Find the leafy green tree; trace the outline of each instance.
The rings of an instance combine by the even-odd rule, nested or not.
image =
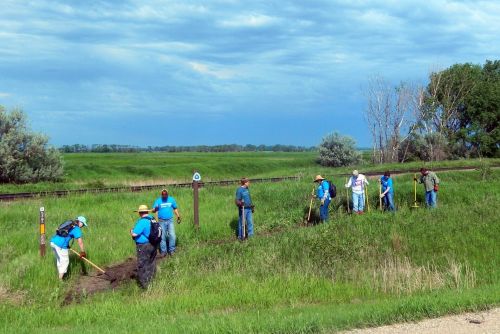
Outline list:
[[[355,142],[351,137],[343,136],[336,132],[335,132],[324,137],[319,147],[319,156],[318,160],[320,164],[324,166],[335,167],[348,166],[360,162],[361,158],[359,153],[356,151]]]
[[[418,120],[418,125],[423,137],[433,136],[436,132],[440,137],[444,137],[449,144],[448,149],[451,158],[475,156],[495,156],[499,154],[500,131],[498,127],[500,123],[500,61],[486,61],[484,66],[469,64],[456,64],[442,71],[431,73],[430,80],[425,93],[423,103]]]
[[[495,61],[487,61],[484,65],[482,69],[480,80],[466,100],[466,108],[462,119],[463,125],[459,135],[469,144],[471,149],[475,155],[482,156],[499,156],[500,130],[499,126],[500,122],[500,60]]]
[[[31,132],[26,125],[26,115],[20,110],[16,109],[8,112],[0,105],[0,182],[5,183],[20,183],[57,180],[61,178],[63,174],[63,167],[59,151],[54,148],[48,147],[48,138],[43,135]]]

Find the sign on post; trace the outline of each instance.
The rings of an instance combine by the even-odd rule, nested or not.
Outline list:
[[[39,220],[40,232],[40,253],[41,257],[45,257],[46,245],[46,238],[45,219],[45,209],[44,207],[40,207],[40,216]]]
[[[194,171],[193,178],[192,177],[193,183],[193,198],[194,204],[193,202],[194,214],[194,225],[197,230],[199,227],[199,199],[198,195],[199,191],[199,183],[201,180],[201,174],[196,171]]]

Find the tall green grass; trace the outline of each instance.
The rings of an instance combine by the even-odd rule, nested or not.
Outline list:
[[[257,236],[245,243],[235,241],[236,210],[233,203],[235,187],[208,187],[200,190],[200,231],[196,232],[192,225],[192,200],[189,188],[176,190],[171,194],[177,198],[185,222],[176,226],[180,249],[176,256],[162,263],[150,290],[142,293],[133,282],[118,290],[89,297],[81,303],[65,308],[59,307],[65,293],[82,270],[78,259],[72,259],[69,281],[58,283],[52,255],[39,259],[37,241],[39,205],[46,207],[48,230],[53,232],[59,223],[78,214],[87,215],[90,226],[83,231],[89,258],[100,265],[115,263],[136,254],[128,232],[137,216],[132,211],[141,203],[151,205],[158,193],[86,195],[0,204],[0,248],[1,256],[0,291],[4,296],[0,304],[0,329],[11,332],[64,332],[75,326],[82,332],[135,332],[149,330],[176,332],[298,332],[311,333],[406,320],[484,307],[500,303],[500,225],[496,214],[500,208],[500,173],[494,169],[485,181],[480,172],[455,172],[439,173],[442,183],[436,210],[412,209],[413,191],[411,176],[395,176],[397,213],[377,212],[377,187],[370,186],[371,213],[363,216],[350,216],[345,213],[345,193],[338,179],[339,195],[332,205],[330,223],[307,228],[297,228],[307,211],[312,182],[307,181],[251,185],[252,196],[256,204],[255,221]],[[417,196],[422,200],[421,187]],[[211,242],[223,239],[223,243]]]
[[[417,170],[424,164],[429,167],[450,167],[466,165],[480,167],[488,163],[494,165],[500,165],[500,159],[474,160],[463,160],[425,163],[419,162],[404,164],[373,165],[366,161],[354,167],[342,168],[327,168],[316,164],[317,152],[248,152],[226,153],[97,153],[63,154],[65,174],[61,182],[45,182],[34,184],[0,184],[0,192],[5,193],[16,192],[108,187],[113,186],[125,186],[141,184],[160,184],[180,182],[190,182],[194,169],[198,170],[201,174],[204,181],[216,180],[237,179],[243,176],[255,178],[296,175],[311,177],[311,175],[322,174],[330,177],[345,173],[350,173],[354,168],[363,171],[371,171],[384,169],[397,170]]]

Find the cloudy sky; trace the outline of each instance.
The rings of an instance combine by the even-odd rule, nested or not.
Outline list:
[[[369,77],[380,75],[395,84],[403,80],[425,84],[429,71],[464,62],[483,64],[486,59],[500,59],[500,1],[369,1],[332,0],[328,1],[245,1],[227,0],[205,1],[140,0],[117,1],[40,1],[2,0],[0,14],[0,104],[9,109],[19,106],[28,114],[32,129],[49,134],[53,145],[107,143],[138,145],[184,145],[233,143],[315,145],[329,132],[335,131],[355,137],[359,146],[370,146],[370,138],[362,114],[366,104],[363,90]]]

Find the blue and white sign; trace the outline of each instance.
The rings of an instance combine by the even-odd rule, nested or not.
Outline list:
[[[193,181],[199,182],[200,180],[201,182],[201,175],[197,172],[196,171],[193,175]]]

